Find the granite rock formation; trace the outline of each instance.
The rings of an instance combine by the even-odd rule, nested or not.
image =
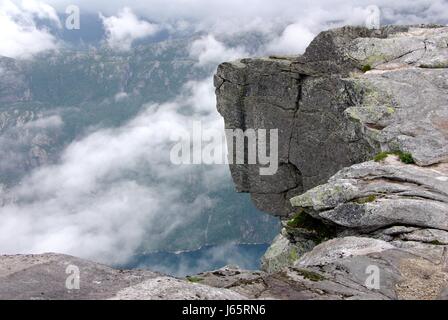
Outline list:
[[[227,128],[279,129],[279,170],[275,175],[267,177],[258,175],[258,165],[230,165],[237,191],[251,193],[253,201],[258,208],[282,218],[284,227],[263,258],[262,267],[269,279],[280,277],[284,283],[295,283],[292,296],[301,298],[352,299],[376,298],[381,299],[425,299],[446,298],[448,283],[448,86],[448,28],[444,26],[390,26],[377,30],[355,27],[346,27],[323,32],[315,38],[302,56],[245,59],[220,65],[215,77],[218,109],[224,118]],[[370,276],[376,272],[378,276],[376,286]],[[275,287],[266,285],[264,295]]]
[[[281,216],[286,216],[292,212],[289,202],[291,197],[323,183],[340,169],[371,159],[377,152],[398,150],[411,153],[417,165],[425,166],[447,161],[448,149],[446,124],[448,113],[446,94],[448,79],[446,69],[448,58],[446,27],[386,27],[380,30],[369,30],[364,28],[348,27],[323,32],[313,41],[302,56],[247,59],[221,64],[215,76],[218,110],[225,119],[226,128],[279,129],[279,169],[274,176],[259,176],[258,165],[230,165],[237,191],[251,193],[254,202],[261,210]]]

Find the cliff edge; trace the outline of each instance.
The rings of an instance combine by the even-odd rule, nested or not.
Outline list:
[[[430,299],[444,296],[448,282],[448,97],[448,28],[443,26],[390,26],[377,30],[355,27],[345,27],[323,32],[314,39],[303,55],[297,56],[246,59],[220,64],[215,77],[218,109],[228,129],[279,129],[279,170],[273,176],[260,176],[259,165],[229,165],[237,191],[250,193],[254,204],[261,210],[282,217],[284,229],[263,257],[263,269],[270,274],[276,274],[308,289],[300,291],[314,297],[362,298],[371,297],[391,299],[404,298]],[[305,278],[308,271],[313,274],[314,283],[311,287],[298,280]]]

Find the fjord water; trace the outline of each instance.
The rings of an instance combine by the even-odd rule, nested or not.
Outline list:
[[[250,270],[260,270],[260,259],[270,244],[265,243],[263,244],[232,244],[216,245],[212,246],[208,245],[196,250],[176,252],[168,252],[164,251],[138,255],[133,257],[128,263],[115,266],[116,268],[125,269],[145,269],[179,277],[196,274],[206,271],[215,270],[225,266],[237,266],[243,269]]]

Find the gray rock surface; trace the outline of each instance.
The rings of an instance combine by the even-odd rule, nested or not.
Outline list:
[[[286,265],[293,264],[299,257],[302,253],[306,252],[309,246],[302,247],[295,244],[291,242],[288,238],[281,234],[279,234],[274,240],[272,245],[268,249],[262,258],[262,269],[267,272],[271,273],[279,271]]]
[[[271,177],[259,176],[258,165],[229,165],[238,191],[251,193],[255,204],[262,210],[280,216],[287,216],[292,210],[287,201],[293,196],[323,183],[340,169],[367,160],[380,151],[397,150],[411,153],[417,164],[427,166],[448,160],[447,126],[448,116],[448,101],[446,97],[448,87],[447,56],[448,27],[415,26],[411,27],[386,27],[380,30],[368,30],[364,28],[348,27],[323,32],[313,41],[302,56],[245,59],[220,65],[215,76],[218,111],[222,114],[227,128],[279,129],[279,171]]]
[[[217,299],[244,299],[245,297],[231,290],[211,287],[142,270],[118,270],[99,264],[70,256],[50,253],[38,255],[0,255],[0,300],[18,299],[33,300],[64,299],[102,299],[131,299],[135,300],[160,299],[177,299],[181,300],[204,299],[210,300]],[[67,279],[73,272],[66,273],[68,266],[76,266],[79,270],[79,289],[74,288],[67,289],[66,284]]]
[[[202,284],[233,290],[253,299],[325,299],[340,300],[347,299],[351,300],[370,299],[380,300],[397,299],[443,299],[446,295],[446,289],[448,285],[448,275],[445,269],[446,264],[440,263],[447,256],[442,253],[436,257],[440,260],[430,260],[401,249],[395,248],[391,245],[377,240],[372,247],[367,245],[365,238],[350,237],[336,240],[341,256],[337,257],[331,248],[336,243],[328,241],[315,248],[306,259],[300,260],[293,266],[284,267],[281,271],[271,273],[240,270],[236,268],[225,268],[215,271],[200,274]],[[369,286],[372,267],[378,268],[378,287]],[[333,258],[328,260],[328,252]],[[311,255],[315,260],[311,260]]]
[[[31,98],[31,92],[28,85],[26,77],[22,74],[22,67],[18,64],[16,60],[10,58],[4,57],[0,57],[0,101],[2,103],[9,103],[29,101]]]
[[[394,225],[419,227],[443,230],[448,230],[448,165],[443,163],[429,167],[421,167],[414,165],[401,163],[396,156],[388,156],[385,160],[378,162],[371,161],[355,165],[342,170],[332,177],[327,184],[316,187],[301,195],[291,199],[292,205],[302,208],[313,217],[364,233]]]
[[[286,294],[292,298],[361,299],[446,299],[448,272],[448,98],[448,28],[444,26],[390,26],[377,30],[348,27],[323,32],[315,38],[302,56],[245,59],[220,65],[215,78],[218,108],[228,128],[280,128],[280,163],[291,171],[279,170],[270,180],[276,182],[266,186],[258,174],[257,166],[230,165],[237,191],[251,193],[255,205],[262,210],[282,217],[284,228],[264,256],[262,267],[266,274],[259,277],[290,283],[295,292]],[[275,288],[264,282],[263,292],[254,296],[270,295],[277,298]],[[379,286],[369,286],[372,269],[378,271]],[[298,273],[314,279],[311,286]]]
[[[237,267],[225,267],[218,270],[202,273],[184,280],[165,276],[148,271],[136,270],[117,270],[98,264],[69,256],[54,254],[0,256],[0,299],[29,299],[36,300],[59,299],[110,299],[114,300],[169,299],[191,300],[232,299],[240,300],[249,299],[395,299],[428,299],[445,298],[448,285],[448,275],[446,271],[447,254],[443,251],[434,251],[433,259],[424,258],[409,252],[405,249],[399,249],[379,240],[371,241],[364,238],[349,237],[336,240],[338,249],[342,254],[339,258],[331,249],[334,243],[330,241],[324,242],[293,265],[287,266],[275,272],[270,272],[241,270]],[[65,272],[69,265],[76,265],[80,271],[80,289],[67,289],[65,285],[69,274]],[[379,266],[379,289],[370,289],[365,285],[369,275],[366,271],[372,265]]]
[[[238,293],[225,288],[217,288],[195,283],[191,283],[184,280],[172,278],[173,277],[158,277],[156,278],[147,280],[136,285],[122,289],[115,296],[110,299],[115,300],[191,300],[244,300],[248,298]]]

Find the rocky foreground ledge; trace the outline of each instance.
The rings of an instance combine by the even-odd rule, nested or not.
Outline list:
[[[377,30],[349,27],[322,32],[301,56],[275,57],[247,59],[221,64],[215,76],[218,111],[223,115],[227,129],[279,129],[279,170],[274,176],[260,176],[258,165],[230,165],[231,172],[237,191],[250,193],[255,204],[262,210],[281,217],[284,227],[262,259],[262,271],[245,271],[232,266],[182,279],[176,279],[147,271],[117,270],[69,256],[51,254],[27,256],[0,256],[0,298],[53,299],[311,299],[448,299],[448,26],[390,26]],[[70,263],[80,268],[80,290],[68,290],[65,286],[67,275],[64,271]]]
[[[149,271],[137,270],[118,270],[96,263],[66,255],[49,253],[37,255],[8,255],[0,256],[0,300],[7,299],[45,300],[50,299],[73,299],[90,300],[99,299],[126,300],[130,299],[145,300],[175,299],[198,300],[244,299],[246,297],[227,289],[213,288],[184,279],[177,279]],[[79,269],[79,286],[75,286],[73,266]]]

